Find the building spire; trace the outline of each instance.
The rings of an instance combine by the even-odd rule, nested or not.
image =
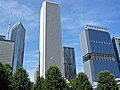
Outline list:
[[[10,35],[10,29],[11,21],[12,13],[11,11],[10,15],[8,27],[7,39],[9,40],[10,36],[9,33]]]

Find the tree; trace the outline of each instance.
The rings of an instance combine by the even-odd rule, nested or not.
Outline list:
[[[70,79],[70,83],[69,84],[70,90],[75,90],[76,86],[76,84],[75,79]]]
[[[48,70],[47,71],[45,77],[46,75],[47,89],[48,90],[67,90],[68,86],[66,83],[65,79],[63,78],[61,73],[58,67],[56,66],[50,66]]]
[[[89,81],[87,75],[85,73],[81,72],[82,73],[79,73],[75,79],[75,88],[72,89],[74,90],[93,90],[92,87],[92,86]]]
[[[8,64],[4,64],[0,63],[0,90],[12,90],[12,67]]]
[[[13,76],[13,83],[14,87],[13,90],[30,90],[31,86],[29,76],[25,69],[21,67],[18,67],[16,71]]]
[[[103,71],[99,73],[98,77],[98,81],[97,90],[119,90],[114,78],[114,75],[110,74],[110,72],[108,71]]]
[[[38,76],[40,77],[37,77],[37,79],[34,85],[33,86],[32,90],[47,90],[46,85],[46,80],[42,77]]]

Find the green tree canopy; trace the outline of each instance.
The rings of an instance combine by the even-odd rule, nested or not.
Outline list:
[[[4,64],[0,63],[0,90],[12,90],[12,67],[8,64]]]
[[[70,90],[75,90],[76,88],[76,82],[75,78],[73,79],[68,80],[70,81],[69,86],[70,86]]]
[[[98,81],[97,90],[119,90],[114,78],[114,76],[112,74],[111,75],[109,71],[103,71],[99,73],[98,77]]]
[[[14,87],[13,90],[30,90],[31,86],[29,76],[25,69],[21,67],[18,67],[16,71],[13,76],[13,83]]]
[[[87,75],[85,73],[81,72],[82,73],[79,73],[75,79],[75,86],[73,87],[76,87],[72,89],[74,90],[93,90],[92,87],[92,86],[89,81]]]
[[[37,79],[35,83],[32,88],[32,90],[47,90],[46,85],[46,80],[42,77],[38,76],[40,77],[37,77]]]
[[[67,86],[65,79],[63,78],[61,73],[58,67],[56,66],[50,66],[48,70],[47,71],[45,76],[46,76],[47,85],[47,89],[50,90],[66,90],[68,88],[68,84]]]

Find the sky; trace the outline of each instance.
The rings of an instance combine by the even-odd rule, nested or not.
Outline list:
[[[84,28],[87,24],[101,27],[106,28],[108,28],[111,38],[114,37],[120,37],[120,0],[45,0],[47,1],[51,1],[59,4],[60,6],[61,29],[62,42],[62,46],[71,47],[73,47],[75,50],[76,67],[77,73],[85,71],[82,69],[84,68],[82,60],[82,57],[80,45],[80,33]],[[12,13],[12,15],[10,28],[12,29],[12,27],[15,23],[19,22],[20,19],[26,30],[25,44],[25,48],[24,57],[23,66],[27,71],[29,74],[31,82],[32,81],[34,81],[34,72],[36,69],[36,67],[39,63],[39,46],[40,18],[40,12],[41,6],[44,0],[0,0],[0,35],[7,35],[8,29],[8,25],[11,11]]]

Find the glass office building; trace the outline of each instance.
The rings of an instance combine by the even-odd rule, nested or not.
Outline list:
[[[10,64],[12,67],[13,62],[14,48],[14,42],[9,40],[5,40],[5,36],[1,36],[0,34],[0,62],[4,64]]]
[[[119,74],[120,72],[120,37],[113,37],[112,40],[115,53],[117,62],[118,62]]]
[[[13,72],[15,72],[18,66],[22,66],[21,67],[23,66],[23,62],[24,50],[25,36],[25,29],[21,22],[19,22],[15,24],[12,28],[11,40],[15,42],[14,56],[13,67]]]
[[[63,47],[64,57],[64,64],[65,76],[66,78],[71,79],[76,77],[76,68],[75,57],[74,48],[68,47]]]
[[[107,29],[105,28],[98,27],[94,26],[87,25],[84,30],[80,33],[80,40],[82,52],[84,67],[84,71],[87,75],[88,76],[90,81],[92,82],[96,82],[97,80],[98,73],[102,71],[107,70],[112,74],[116,77],[114,78],[119,78],[119,71],[117,66],[117,62],[115,58],[115,53],[113,47],[112,41],[109,34]]]

